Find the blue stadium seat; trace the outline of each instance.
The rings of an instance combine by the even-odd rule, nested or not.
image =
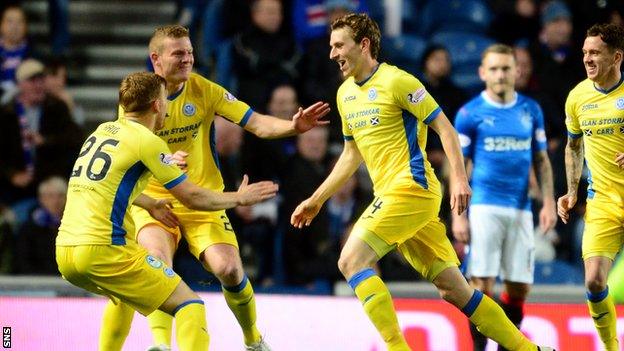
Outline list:
[[[477,67],[471,72],[453,72],[451,76],[452,82],[457,86],[463,89],[468,95],[470,97],[474,96],[484,89],[484,83],[480,79],[477,73]]]
[[[420,16],[420,30],[421,35],[428,35],[441,30],[447,31],[451,30],[478,33],[485,33],[489,26],[493,16],[490,10],[484,0],[429,0],[424,6]]]
[[[365,2],[366,8],[367,6],[369,16],[375,20],[383,31],[385,23],[385,11],[383,1],[375,0],[360,0]]]
[[[418,36],[410,35],[401,35],[396,37],[388,37],[383,39],[382,53],[387,62],[411,73],[415,74],[420,71],[420,62],[427,45],[426,41]]]
[[[455,84],[464,89],[471,95],[477,93],[483,88],[483,84],[478,76],[478,68],[481,62],[481,54],[487,47],[495,43],[493,40],[488,37],[478,34],[453,31],[437,32],[431,39],[431,42],[446,47],[450,54],[452,66],[452,79]]]
[[[431,42],[446,47],[450,54],[453,67],[455,69],[459,66],[467,64],[479,65],[481,60],[481,53],[489,46],[495,43],[493,40],[488,37],[479,34],[451,31],[437,32],[431,39]]]
[[[550,262],[535,262],[534,284],[567,284],[582,285],[584,282],[584,276],[582,271],[574,266],[564,261],[559,260],[555,260]]]

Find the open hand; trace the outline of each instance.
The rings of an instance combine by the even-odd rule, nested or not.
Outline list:
[[[291,216],[291,225],[297,228],[302,228],[305,224],[305,226],[309,226],[314,218],[319,212],[321,208],[321,204],[314,202],[310,199],[306,199],[298,205]]]
[[[249,179],[247,175],[244,175],[243,179],[239,188],[237,192],[239,193],[241,201],[240,200],[240,205],[247,206],[255,204],[274,197],[279,189],[278,185],[271,181],[263,181],[255,183],[249,184]]]
[[[159,221],[168,227],[172,228],[177,227],[180,223],[177,217],[171,210],[173,207],[170,200],[164,199],[158,199],[152,207],[148,211],[151,216]]]
[[[330,112],[329,104],[319,101],[305,109],[299,107],[298,111],[293,115],[292,120],[294,125],[294,129],[299,133],[303,133],[317,126],[329,124],[329,121],[325,121],[319,120]]]

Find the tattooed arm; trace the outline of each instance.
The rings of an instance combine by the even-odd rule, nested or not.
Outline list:
[[[580,180],[583,164],[583,145],[582,138],[572,138],[568,137],[568,141],[565,150],[566,177],[567,179],[567,194],[559,198],[557,205],[558,214],[564,223],[568,223],[569,215],[568,211],[575,205],[577,199],[578,185]]]

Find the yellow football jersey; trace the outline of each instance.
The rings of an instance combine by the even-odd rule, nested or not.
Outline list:
[[[427,139],[427,125],[437,117],[441,110],[433,98],[429,95],[420,81],[410,74],[393,66],[382,63],[370,77],[362,82],[355,82],[353,77],[348,78],[340,87],[337,93],[337,105],[341,116],[343,133],[345,140],[354,140],[363,157],[374,185],[375,196],[414,194],[421,196],[440,196],[440,185],[426,156],[425,148]]]
[[[167,145],[145,126],[126,119],[118,119],[118,121],[103,123],[87,138],[80,151],[70,178],[66,205],[56,241],[57,246],[94,245],[124,245],[126,241],[126,234],[130,233],[129,238],[134,238],[134,225],[127,208],[143,190],[147,184],[148,179],[152,175],[168,189],[182,182],[186,177],[178,167],[172,163]]]
[[[614,160],[617,152],[624,152],[624,85],[621,80],[617,85],[608,91],[597,89],[591,80],[587,79],[580,83],[569,93],[565,107],[568,135],[572,138],[583,137],[585,159],[590,172],[589,178],[588,199],[608,200],[620,204],[624,203],[624,171],[619,168]]]
[[[188,166],[187,175],[192,182],[206,188],[216,191],[222,191],[224,186],[222,177],[220,173],[215,142],[215,130],[213,122],[216,114],[244,127],[253,111],[246,103],[238,100],[225,89],[193,72],[181,91],[169,97],[168,112],[164,127],[156,133],[168,146],[172,153],[180,150],[190,153],[186,159]],[[156,198],[171,197],[168,191],[156,180],[152,179],[148,184],[145,193]],[[119,116],[123,116],[123,110],[119,107]]]

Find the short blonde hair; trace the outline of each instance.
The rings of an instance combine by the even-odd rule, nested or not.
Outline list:
[[[175,38],[173,39],[189,37],[189,30],[181,25],[168,25],[162,27],[156,28],[150,40],[149,45],[149,49],[150,53],[155,52],[161,55],[163,48],[163,42],[165,38]]]
[[[158,98],[161,92],[161,86],[166,88],[166,80],[162,77],[150,72],[136,72],[128,75],[122,80],[119,91],[119,103],[125,112],[143,112],[148,110],[152,102]]]
[[[497,43],[498,44],[493,44],[487,47],[482,53],[481,57],[482,61],[484,60],[489,53],[495,53],[513,56],[515,61],[515,56],[514,51],[512,47],[508,45]]]

